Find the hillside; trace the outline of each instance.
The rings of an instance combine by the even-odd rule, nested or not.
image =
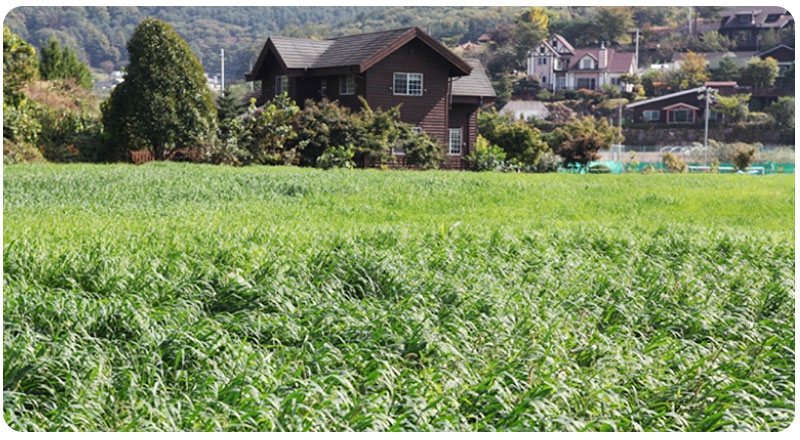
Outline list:
[[[370,7],[22,7],[12,10],[6,17],[4,23],[23,38],[39,49],[51,34],[74,48],[85,61],[93,67],[109,71],[123,67],[127,62],[126,43],[134,28],[142,19],[151,16],[166,20],[188,43],[209,73],[217,73],[219,69],[219,52],[222,47],[226,52],[226,73],[229,79],[241,79],[257,55],[267,36],[274,33],[298,37],[321,38],[407,26],[417,25],[431,32],[434,37],[450,42],[473,39],[500,22],[510,22],[521,8],[496,7],[486,8],[436,7],[432,8]]]

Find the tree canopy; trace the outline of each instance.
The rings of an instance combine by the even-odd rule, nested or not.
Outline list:
[[[63,47],[56,38],[51,37],[40,52],[41,59],[39,63],[39,73],[42,79],[48,80],[61,79],[73,79],[77,84],[86,89],[93,89],[93,83],[91,74],[87,66],[78,59],[75,52],[71,48],[65,45]]]
[[[36,78],[37,74],[37,61],[35,49],[23,39],[12,31],[5,25],[3,31],[3,83],[4,105],[6,102],[13,104],[20,99],[22,89],[27,83]]]
[[[103,124],[117,154],[127,150],[150,149],[156,159],[164,159],[171,150],[198,147],[209,141],[215,129],[216,110],[206,83],[201,64],[192,53],[187,43],[166,23],[158,19],[147,18],[136,28],[127,46],[131,59],[123,82],[115,88],[103,106]]]

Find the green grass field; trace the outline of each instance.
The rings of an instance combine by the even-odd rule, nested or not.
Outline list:
[[[18,430],[781,430],[794,419],[794,175],[550,175],[359,170],[339,171],[265,167],[235,168],[162,163],[145,165],[48,165],[4,167],[3,217],[4,418]]]

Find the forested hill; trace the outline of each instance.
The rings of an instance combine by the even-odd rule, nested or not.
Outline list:
[[[219,52],[222,47],[226,52],[226,76],[231,79],[242,78],[257,55],[266,37],[271,34],[310,38],[322,38],[415,25],[427,30],[435,37],[451,44],[477,38],[482,33],[500,23],[510,23],[521,8],[499,7],[483,8],[439,7],[157,7],[18,7],[5,16],[5,24],[36,47],[40,48],[51,35],[75,49],[81,58],[93,67],[109,71],[124,66],[127,62],[126,43],[136,25],[146,17],[157,17],[170,23],[181,36],[185,38],[208,72],[216,74],[219,70]]]

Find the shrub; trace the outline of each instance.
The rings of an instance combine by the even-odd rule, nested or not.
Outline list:
[[[548,91],[543,89],[536,94],[537,99],[545,101],[549,100],[553,97],[552,96],[551,92]]]
[[[290,143],[291,140],[297,137],[294,124],[294,119],[300,109],[293,100],[285,93],[272,99],[260,109],[256,109],[251,105],[251,116],[245,118],[244,141],[242,145],[250,154],[250,162],[257,164],[277,165],[282,164],[287,165],[295,162],[298,157],[298,152],[304,148],[304,143]]]
[[[491,145],[487,139],[482,136],[478,135],[475,146],[475,150],[469,154],[466,158],[472,171],[492,171],[501,170],[506,158],[506,154],[503,149],[495,145]]]
[[[549,149],[547,143],[542,139],[541,131],[521,121],[512,121],[509,117],[492,112],[483,112],[478,115],[478,130],[480,135],[486,138],[488,142],[502,148],[509,160],[517,160],[521,165],[532,167],[536,165],[542,153]]]
[[[443,151],[441,146],[437,143],[435,139],[424,133],[414,133],[412,128],[409,124],[405,124],[404,138],[399,141],[405,153],[405,158],[408,165],[416,166],[422,169],[432,169],[439,168],[443,160]]]
[[[42,129],[38,143],[43,155],[47,160],[57,162],[95,162],[105,158],[105,149],[102,126],[98,118],[84,112],[79,113],[66,110],[58,111],[40,111],[40,119],[42,123]]]
[[[211,144],[206,152],[204,159],[211,163],[227,165],[241,166],[249,163],[252,157],[250,153],[242,144],[248,136],[245,135],[246,129],[243,119],[235,118],[220,121],[218,136],[215,142]]]
[[[557,172],[561,159],[551,151],[548,151],[541,155],[535,169],[535,171],[539,173],[544,173]]]
[[[674,154],[668,152],[663,154],[662,158],[665,168],[670,172],[684,173],[687,169],[687,165],[686,162]]]
[[[7,105],[5,101],[3,107],[3,134],[4,140],[9,139],[19,144],[24,144],[37,145],[39,136],[42,130],[42,127],[37,114],[37,107],[35,103],[26,99],[21,99],[16,106],[12,105]]]
[[[338,168],[344,168],[349,169],[354,167],[353,158],[355,154],[355,150],[352,144],[345,146],[333,146],[328,148],[317,158],[316,165],[319,168],[325,169]]]
[[[350,113],[349,108],[339,106],[336,102],[324,99],[318,102],[307,100],[303,109],[296,117],[296,128],[298,136],[292,142],[303,142],[304,146],[300,160],[300,165],[307,166],[315,166],[317,159],[330,145],[358,145],[361,139],[360,126],[360,121]]]
[[[757,149],[754,145],[744,144],[739,144],[733,156],[733,163],[736,169],[742,171],[746,170],[755,159],[757,153]]]
[[[621,142],[623,139],[619,127],[611,126],[605,118],[597,119],[588,116],[573,120],[564,126],[556,129],[550,139],[551,147],[555,153],[562,157],[565,168],[577,166],[584,168],[591,162],[599,158],[599,150],[608,148],[615,142]]]

